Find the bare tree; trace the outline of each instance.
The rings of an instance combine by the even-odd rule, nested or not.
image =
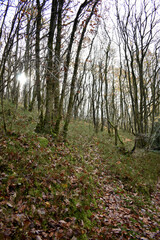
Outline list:
[[[53,97],[54,99],[53,92],[53,84],[52,77],[53,59],[53,40],[56,27],[57,17],[57,7],[58,1],[56,0],[52,0],[52,7],[51,11],[50,24],[48,40],[48,53],[47,60],[46,79],[46,104],[45,123],[45,130],[49,132],[51,131],[52,122],[53,104]]]
[[[127,67],[127,79],[128,77],[130,95],[132,103],[132,110],[134,118],[134,126],[135,134],[140,135],[147,132],[148,119],[147,104],[147,93],[144,76],[145,76],[145,60],[150,47],[154,45],[157,41],[156,39],[159,31],[157,27],[160,22],[157,16],[159,6],[154,0],[153,2],[144,0],[139,3],[135,1],[131,3],[130,1],[126,1],[124,7],[124,12],[123,15],[121,10],[120,12],[118,0],[116,2],[117,21],[122,41],[123,41],[125,58]],[[138,143],[143,146],[143,141],[142,138]],[[139,4],[139,7],[136,5]]]
[[[68,45],[66,58],[64,64],[64,77],[61,94],[60,101],[59,100],[58,114],[55,127],[55,133],[57,134],[59,133],[60,123],[62,119],[62,114],[63,104],[67,82],[69,69],[69,65],[71,60],[71,56],[72,50],[73,45],[75,36],[78,26],[82,13],[84,10],[92,1],[89,1],[85,0],[80,6],[78,10],[75,18],[74,21]],[[71,113],[73,105],[73,101],[74,97],[73,95],[74,91],[75,82],[77,75],[78,66],[79,62],[79,57],[81,49],[84,36],[87,26],[91,17],[90,18],[86,20],[85,27],[84,27],[82,32],[81,37],[77,51],[76,58],[74,66],[74,72],[72,77],[71,90],[70,98],[67,112],[68,111],[65,123],[64,130],[64,135],[66,135],[68,130],[68,125],[70,121]],[[89,14],[92,16],[93,12],[92,14]]]
[[[74,64],[74,69],[71,84],[70,93],[69,102],[68,106],[67,113],[63,130],[64,139],[66,139],[67,134],[68,130],[68,127],[70,120],[73,107],[74,92],[76,80],[77,78],[77,74],[79,63],[79,58],[82,46],[82,45],[86,30],[90,20],[94,13],[94,10],[99,0],[95,0],[92,7],[91,11],[85,22],[85,24],[82,31],[80,39],[77,50],[76,54],[76,58]]]

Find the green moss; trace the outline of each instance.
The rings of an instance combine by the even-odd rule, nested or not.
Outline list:
[[[29,191],[29,195],[30,195],[34,197],[41,197],[42,195],[42,190],[33,188],[32,187]]]
[[[81,240],[88,240],[88,238],[86,234],[81,235],[78,239]]]
[[[45,146],[46,148],[49,142],[48,139],[47,139],[44,137],[39,137],[36,139],[38,139],[40,146],[45,148]]]

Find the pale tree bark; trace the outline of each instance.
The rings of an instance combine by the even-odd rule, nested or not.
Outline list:
[[[122,63],[121,48],[120,43],[118,44],[119,50],[120,64],[119,75],[118,79],[119,81],[120,97],[120,116],[121,124],[121,128],[124,128],[124,123],[125,125],[124,120],[124,108],[123,104],[124,106],[123,99],[123,95],[122,80],[122,71],[123,71],[122,67]]]
[[[110,110],[111,120],[112,124],[116,124],[116,114],[115,99],[115,78],[114,67],[112,64],[112,88],[111,99]]]
[[[101,131],[105,130],[104,129],[104,123],[105,125],[104,118],[104,86],[103,88],[104,83],[103,85],[104,81],[102,71],[102,62],[100,62],[99,65],[99,75],[100,87],[100,91],[101,105]]]
[[[109,40],[109,41],[105,54],[105,63],[104,74],[105,90],[105,105],[106,109],[107,121],[107,125],[108,133],[110,134],[111,132],[110,127],[111,129],[110,122],[109,110],[108,97],[108,69],[110,57],[109,56],[111,44],[111,40],[108,34]]]
[[[16,97],[17,93],[17,74],[18,60],[18,56],[19,40],[19,31],[17,31],[16,47],[15,53],[15,57],[14,70],[14,77],[13,81],[12,96],[12,101],[15,105],[17,101],[17,95]]]
[[[96,83],[96,76],[94,70],[95,66],[93,63],[91,72],[92,74],[92,88],[91,99],[92,111],[92,115],[94,128],[96,133],[98,132],[98,119],[95,117],[97,116],[96,111],[97,110],[96,106],[97,102],[96,99],[97,101],[96,97],[97,99]]]

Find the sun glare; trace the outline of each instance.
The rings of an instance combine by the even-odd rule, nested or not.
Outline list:
[[[24,85],[26,83],[27,79],[25,73],[19,73],[17,77],[17,78],[21,85]]]

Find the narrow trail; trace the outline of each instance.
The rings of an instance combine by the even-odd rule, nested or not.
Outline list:
[[[91,144],[84,144],[82,147],[85,154],[84,158],[89,165],[93,166],[94,170],[92,172],[94,179],[97,184],[97,188],[101,193],[102,195],[99,200],[96,196],[93,196],[97,199],[98,205],[96,212],[93,217],[98,222],[98,226],[93,229],[94,234],[97,233],[97,239],[140,239],[144,240],[151,239],[160,239],[160,181],[157,185],[155,193],[151,197],[151,206],[145,205],[145,199],[144,201],[144,205],[145,206],[141,207],[137,204],[135,199],[139,196],[137,193],[127,191],[121,180],[117,178],[108,170],[107,165],[107,159],[103,159],[102,155],[96,144],[94,144],[91,140]],[[152,230],[156,228],[156,231]]]

